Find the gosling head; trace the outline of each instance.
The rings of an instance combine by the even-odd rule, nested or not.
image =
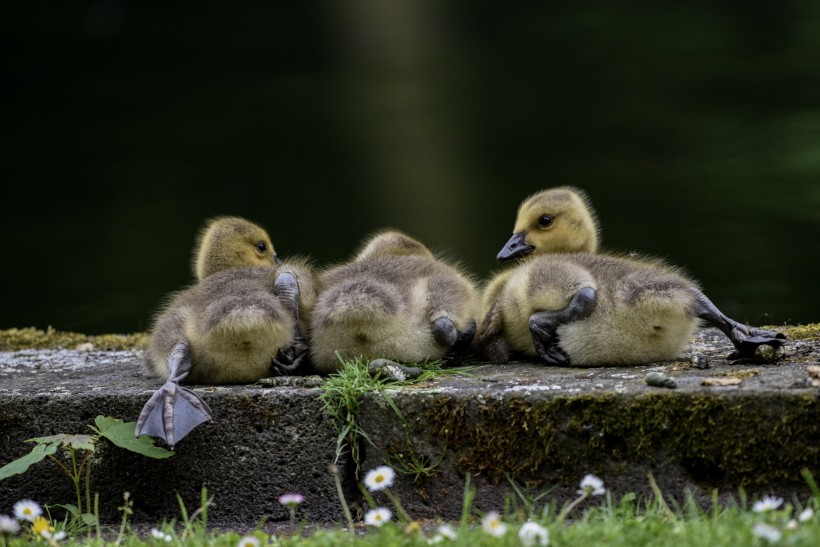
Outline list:
[[[566,252],[582,252],[595,253],[598,248],[598,224],[593,210],[585,193],[578,189],[570,186],[562,186],[536,193],[523,201],[519,208],[512,237],[496,257],[499,262],[525,258],[531,255]]]
[[[398,231],[387,231],[378,234],[371,238],[367,242],[356,255],[356,261],[366,260],[383,256],[402,256],[411,255],[433,257],[432,253],[423,244],[408,236]]]
[[[249,221],[239,217],[218,217],[208,220],[200,232],[195,246],[192,264],[195,276],[200,280],[214,273],[232,268],[278,264],[282,263],[276,255],[269,236],[263,228]]]

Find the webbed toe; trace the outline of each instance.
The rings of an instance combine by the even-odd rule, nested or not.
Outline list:
[[[212,419],[212,414],[210,409],[203,399],[193,392],[181,386],[175,382],[169,381],[157,390],[145,405],[137,421],[135,436],[147,435],[165,440],[172,448],[198,426]]]

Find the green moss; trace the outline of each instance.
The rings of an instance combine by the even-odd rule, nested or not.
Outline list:
[[[820,323],[814,323],[816,324],[800,325],[776,329],[782,332],[791,340],[815,340],[820,339]]]
[[[794,480],[804,467],[816,468],[820,459],[816,439],[820,437],[820,422],[816,418],[820,405],[815,394],[784,397],[774,394],[652,393],[631,397],[601,393],[536,400],[520,398],[479,402],[452,399],[435,401],[426,416],[439,439],[447,437],[449,445],[459,457],[459,465],[463,470],[482,474],[495,483],[507,474],[528,482],[557,478],[564,481],[573,481],[587,472],[613,476],[636,462],[653,467],[670,465],[680,469],[689,479],[710,488],[727,484],[750,486],[763,485],[776,480]]]
[[[94,350],[117,350],[144,349],[147,345],[149,337],[147,333],[90,335],[71,332],[56,331],[50,327],[45,331],[30,327],[29,328],[0,330],[0,351],[14,351],[22,349],[75,349],[82,344],[91,343]]]

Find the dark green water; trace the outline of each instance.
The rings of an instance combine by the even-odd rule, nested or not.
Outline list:
[[[221,214],[243,215],[268,227],[280,255],[309,254],[321,265],[346,259],[365,235],[386,226],[404,229],[484,278],[495,269],[494,256],[511,232],[516,206],[528,194],[551,185],[572,184],[588,190],[599,214],[606,248],[658,255],[686,268],[727,315],[755,324],[820,321],[820,298],[816,286],[820,227],[820,5],[812,1],[701,2],[673,5],[611,3],[506,5],[484,2],[409,1],[203,3],[187,8],[160,3],[107,1],[53,6],[25,3],[5,16],[4,132],[0,328],[35,326],[94,333],[143,331],[165,295],[190,283],[189,256],[195,233],[205,218]]]

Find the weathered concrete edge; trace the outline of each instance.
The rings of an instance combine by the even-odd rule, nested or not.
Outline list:
[[[715,391],[700,392],[662,391],[643,393],[588,393],[572,395],[553,393],[524,393],[502,397],[474,397],[467,394],[393,393],[393,399],[403,418],[375,397],[364,404],[361,423],[374,443],[367,446],[367,466],[387,463],[401,468],[409,458],[435,465],[431,473],[414,479],[408,474],[395,488],[406,508],[417,517],[458,518],[467,473],[478,488],[475,505],[485,511],[504,507],[504,497],[513,495],[510,480],[533,495],[550,490],[550,499],[561,504],[575,497],[579,480],[588,472],[603,478],[616,500],[630,491],[644,497],[652,494],[647,476],[651,472],[664,494],[682,504],[689,494],[707,505],[716,489],[725,501],[743,489],[750,495],[810,496],[810,489],[800,473],[804,468],[820,477],[820,396],[815,388],[761,392]]]

